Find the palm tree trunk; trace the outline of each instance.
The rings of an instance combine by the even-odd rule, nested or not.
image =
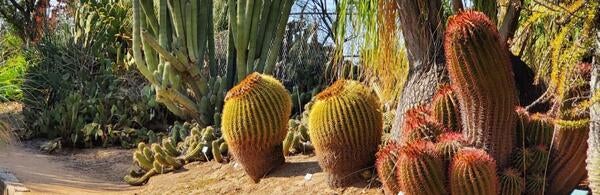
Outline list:
[[[438,83],[445,82],[448,80],[445,70],[443,48],[443,41],[444,24],[442,18],[443,12],[441,0],[432,0],[428,1],[416,0],[397,0],[399,11],[399,17],[408,55],[409,67],[408,79],[404,86],[401,98],[398,103],[396,112],[396,116],[391,133],[393,138],[397,139],[400,135],[400,131],[403,119],[403,115],[409,108],[423,104],[429,103],[437,88]]]

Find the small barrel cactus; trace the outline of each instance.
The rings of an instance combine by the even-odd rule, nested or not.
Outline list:
[[[520,171],[517,169],[511,168],[507,168],[500,176],[500,187],[501,185],[500,194],[503,195],[520,195],[524,192],[525,186],[525,181],[523,177],[521,177]]]
[[[397,194],[401,190],[397,180],[397,176],[395,175],[396,169],[396,163],[398,158],[398,154],[400,147],[397,143],[392,141],[387,143],[384,147],[380,148],[376,155],[376,168],[378,176],[383,186],[385,194],[393,195]]]
[[[457,153],[452,160],[449,170],[449,177],[451,194],[471,195],[484,194],[497,194],[499,189],[495,160],[483,150],[471,148],[465,148]]]
[[[513,78],[510,59],[505,45],[500,40],[496,26],[484,13],[473,11],[465,11],[457,14],[449,19],[444,44],[448,70],[453,90],[457,95],[459,101],[463,128],[463,133],[468,144],[478,148],[484,148],[497,162],[499,167],[506,167],[509,163],[512,150],[515,142],[516,114],[514,110],[517,105],[517,92]]]
[[[436,121],[431,117],[431,112],[428,107],[422,106],[418,106],[408,110],[405,114],[400,139],[400,143],[404,144],[420,140],[425,140],[435,142],[437,138],[442,132],[447,131],[444,126]]]
[[[433,143],[426,141],[416,141],[408,144],[401,148],[398,156],[396,173],[400,186],[404,193],[409,195],[420,194],[436,195],[447,194],[446,186],[446,177],[443,159],[435,153]]]
[[[339,80],[316,96],[309,115],[309,136],[314,144],[316,154],[319,160],[320,165],[328,175],[329,187],[340,187],[349,185],[360,178],[360,170],[364,169],[373,165],[375,158],[375,154],[377,147],[381,141],[383,124],[379,99],[372,90],[356,81],[346,80]]]
[[[434,96],[431,104],[432,116],[434,119],[449,129],[453,131],[459,132],[462,128],[460,116],[460,112],[459,108],[458,101],[450,85],[449,84],[445,84],[439,86],[438,90]]]
[[[548,194],[548,193],[545,189],[545,187],[549,187],[546,184],[546,176],[545,178],[543,174],[535,174],[531,175],[528,175],[526,179],[526,188],[525,194],[532,195],[539,195]]]
[[[252,73],[228,92],[226,97],[222,115],[222,129],[223,135],[232,155],[243,167],[254,182],[257,182],[270,171],[274,168],[284,163],[285,160],[283,156],[282,142],[287,132],[287,126],[292,107],[289,93],[280,82],[273,77],[256,73]]]
[[[462,134],[453,132],[442,133],[438,138],[438,142],[435,145],[435,149],[438,155],[442,156],[443,157],[445,161],[449,162],[454,156],[458,151],[464,147],[464,140]]]

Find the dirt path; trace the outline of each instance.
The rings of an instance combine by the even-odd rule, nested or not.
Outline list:
[[[126,158],[130,159],[130,156],[123,157],[123,154],[130,154],[131,152],[127,150],[109,149],[95,149],[85,150],[67,155],[63,154],[51,155],[43,154],[31,148],[27,148],[20,144],[16,146],[10,146],[0,149],[0,167],[7,169],[15,175],[32,192],[27,194],[135,194],[140,188],[131,187],[119,180],[128,168],[120,159]]]

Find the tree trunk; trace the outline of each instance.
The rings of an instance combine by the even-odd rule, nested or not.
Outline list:
[[[446,82],[448,79],[445,72],[443,48],[443,40],[444,23],[442,19],[443,12],[441,0],[435,0],[425,1],[419,0],[397,0],[399,11],[399,16],[402,30],[407,50],[409,65],[409,69],[408,78],[403,90],[401,98],[398,103],[396,114],[396,118],[391,132],[394,139],[398,139],[400,135],[400,131],[403,120],[403,116],[406,111],[412,107],[429,103],[437,88],[438,83]]]
[[[593,194],[600,194],[600,102],[597,102],[590,106],[590,128],[588,142],[587,167],[590,185],[589,186]],[[600,92],[600,29],[597,29],[596,36],[596,47],[595,56],[592,64],[592,68],[590,85],[592,94]],[[598,21],[597,24],[600,24]]]

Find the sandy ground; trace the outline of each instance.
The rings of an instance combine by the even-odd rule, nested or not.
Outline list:
[[[123,183],[121,179],[131,165],[131,151],[114,148],[103,148],[61,151],[56,154],[48,155],[38,151],[33,147],[38,144],[34,141],[0,149],[0,166],[14,173],[25,186],[31,190],[30,194],[382,194],[379,184],[373,180],[360,182],[349,188],[331,189],[326,185],[326,176],[316,162],[316,157],[302,155],[287,157],[287,163],[278,168],[257,184],[253,183],[245,174],[242,168],[234,162],[226,164],[222,164],[214,162],[202,163],[198,162],[189,164],[176,172],[153,176],[146,185],[141,187],[133,187]],[[306,179],[306,174],[312,174],[311,179]]]

